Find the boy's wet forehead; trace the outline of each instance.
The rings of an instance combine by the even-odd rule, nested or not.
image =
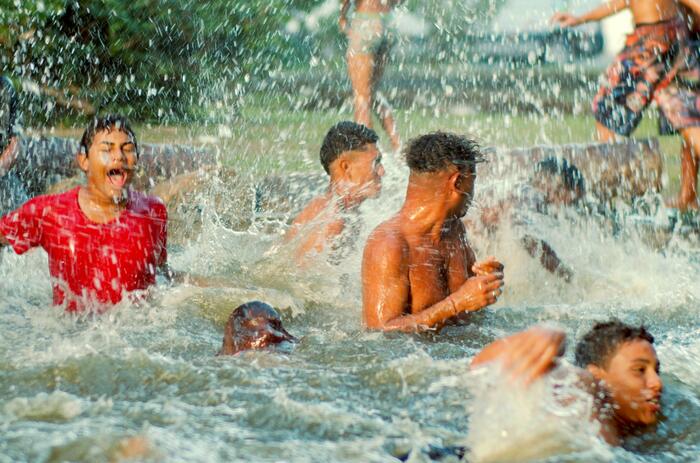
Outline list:
[[[622,343],[611,356],[608,362],[608,369],[622,368],[626,368],[633,364],[640,364],[649,365],[657,369],[659,368],[659,363],[654,346],[646,340],[638,339]]]
[[[91,144],[90,149],[94,147],[101,149],[114,146],[123,147],[129,145],[133,148],[135,145],[135,141],[131,135],[124,131],[115,127],[108,130],[107,129],[96,132]]]

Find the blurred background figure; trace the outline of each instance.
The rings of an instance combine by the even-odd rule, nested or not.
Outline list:
[[[3,75],[0,79],[0,216],[17,207],[28,199],[26,192],[20,179],[12,169],[19,155],[18,118],[18,101],[17,94],[13,85],[9,78]]]
[[[372,129],[372,112],[376,113],[390,139],[394,152],[400,149],[400,140],[389,103],[377,90],[381,79],[395,38],[389,27],[391,9],[401,0],[355,0],[354,13],[349,25],[347,17],[351,4],[351,0],[342,0],[339,24],[341,31],[346,34],[348,39],[347,58],[348,72],[353,89],[355,121]]]

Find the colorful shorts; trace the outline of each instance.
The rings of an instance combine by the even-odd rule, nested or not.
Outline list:
[[[675,58],[679,54],[680,44],[686,41],[687,33],[683,21],[666,21],[652,24],[638,25],[633,33],[628,36],[625,47],[605,73],[605,79],[593,101],[593,110],[596,120],[618,134],[627,136],[636,128],[642,117],[642,113],[654,98],[657,87],[662,82],[673,66]]]
[[[700,126],[700,37],[693,37],[692,40],[688,40],[682,48],[675,61],[674,66],[670,73],[667,85],[663,85],[657,91],[654,98],[659,108],[660,116],[659,122],[661,135],[668,135],[676,133],[681,129]]]
[[[353,54],[361,54],[386,55],[392,47],[394,39],[393,34],[388,26],[390,14],[355,13],[350,24],[350,28],[348,32],[348,53]]]

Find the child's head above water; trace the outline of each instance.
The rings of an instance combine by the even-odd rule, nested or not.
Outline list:
[[[77,163],[87,176],[88,187],[94,197],[98,197],[106,201],[110,200],[117,203],[125,201],[127,189],[133,178],[134,170],[138,160],[138,147],[135,134],[125,117],[118,115],[107,115],[93,118],[85,130],[81,139],[79,152],[77,156]]]
[[[660,411],[660,399],[663,387],[659,374],[659,362],[653,347],[654,338],[643,326],[635,327],[613,320],[596,324],[581,340],[576,346],[575,359],[578,366],[588,370],[597,380],[602,381],[611,394],[615,407],[615,416],[626,425],[650,425],[656,423],[657,415]]]
[[[350,121],[342,121],[333,126],[324,137],[320,151],[320,161],[325,171],[330,175],[333,184],[343,185],[344,194],[351,196],[361,201],[368,198],[376,197],[381,192],[381,178],[384,174],[384,169],[381,162],[381,153],[377,147],[378,137],[375,131],[363,125]]]
[[[296,338],[287,332],[283,326],[278,312],[268,304],[258,301],[252,301],[237,307],[230,315],[225,328],[223,343],[219,355],[232,355],[244,350],[255,349],[260,349],[285,342],[297,342]]]

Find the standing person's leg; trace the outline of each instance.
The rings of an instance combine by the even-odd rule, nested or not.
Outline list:
[[[375,53],[377,45],[382,38],[383,28],[380,16],[357,13],[352,20],[348,34],[348,47],[347,54],[348,72],[353,90],[353,98],[355,117],[355,122],[360,123],[368,127],[372,128],[372,117],[371,113],[373,104],[372,83],[375,64]]]
[[[389,136],[394,151],[398,151],[401,145],[400,138],[397,131],[395,121],[392,113],[392,109],[388,102],[377,90],[384,73],[391,45],[388,39],[385,39],[375,54],[375,60],[372,78],[371,88],[372,96],[374,100],[374,108],[379,118],[383,128]]]
[[[681,183],[679,196],[677,202],[677,207],[682,210],[691,209],[698,209],[697,188],[698,162],[700,155],[700,127],[692,127],[681,130],[682,141],[681,154]]]
[[[348,71],[353,91],[354,113],[355,122],[362,124],[370,128],[372,127],[371,109],[372,105],[371,81],[374,64],[374,59],[371,54],[357,53],[350,50],[347,55]]]

